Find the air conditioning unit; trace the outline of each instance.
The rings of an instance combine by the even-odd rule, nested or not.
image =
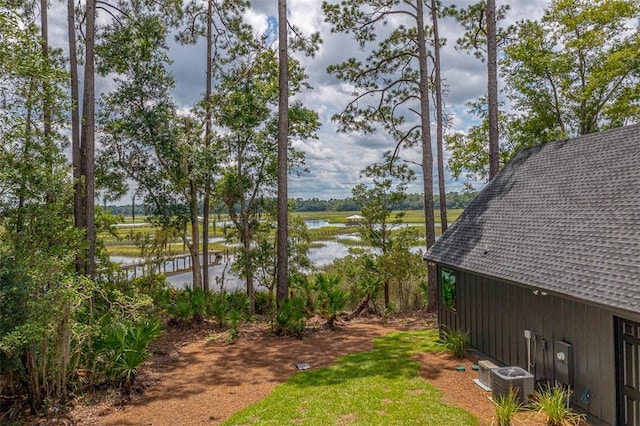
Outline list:
[[[491,380],[492,396],[494,400],[500,397],[506,397],[510,389],[514,389],[516,393],[516,399],[521,403],[526,404],[534,391],[534,376],[522,368],[515,366],[510,367],[502,367],[491,370]]]
[[[491,370],[498,369],[496,368],[500,368],[492,362],[488,360],[478,360],[478,380],[484,385],[489,388],[492,388]]]

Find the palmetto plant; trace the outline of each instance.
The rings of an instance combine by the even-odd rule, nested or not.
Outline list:
[[[315,285],[318,295],[318,303],[324,314],[328,317],[327,322],[327,326],[332,328],[339,312],[345,308],[348,298],[347,293],[339,287],[341,281],[339,276],[334,275],[316,274]]]
[[[122,324],[117,324],[111,327],[106,337],[105,342],[112,351],[113,355],[112,361],[113,365],[113,371],[118,379],[122,379],[126,389],[130,389],[133,385],[139,369],[143,363],[149,356],[148,347],[149,343],[161,335],[162,329],[159,320],[148,320],[141,323],[128,325]]]
[[[280,334],[288,332],[297,337],[302,337],[305,328],[306,322],[305,300],[299,297],[295,297],[285,300],[279,307],[274,319],[274,331]]]

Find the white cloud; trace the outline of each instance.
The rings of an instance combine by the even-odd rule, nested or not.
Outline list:
[[[305,152],[311,174],[299,177],[292,176],[290,182],[290,196],[295,197],[342,198],[350,196],[352,187],[358,183],[360,171],[369,164],[380,160],[383,152],[393,148],[395,144],[386,133],[367,135],[336,133],[337,125],[331,121],[332,115],[340,112],[351,99],[353,89],[326,72],[327,66],[343,61],[350,57],[365,58],[367,54],[349,35],[330,33],[331,26],[323,21],[320,0],[288,0],[289,19],[306,34],[319,31],[324,42],[314,58],[308,58],[296,53],[296,57],[305,65],[313,90],[297,96],[306,106],[318,112],[322,125],[317,140],[295,142],[297,148]],[[454,49],[455,42],[461,31],[459,26],[451,17],[440,21],[441,35],[449,40],[441,52],[443,75],[450,91],[445,101],[453,117],[453,130],[466,130],[476,119],[467,115],[463,104],[478,97],[486,92],[486,65],[468,53]],[[175,100],[181,110],[186,111],[203,95],[205,73],[203,43],[193,46],[181,46],[172,39],[168,41],[171,47],[172,70],[176,78]],[[268,18],[277,18],[277,2],[273,0],[254,0],[245,17],[259,35],[268,29]],[[512,1],[507,23],[512,23],[525,18],[534,19],[540,17],[547,2],[543,0]],[[51,25],[53,44],[66,52],[66,8],[58,2],[52,2]],[[447,191],[461,188],[462,182],[454,182],[448,177]],[[394,17],[383,31],[391,31],[399,22]],[[457,7],[465,7],[476,0],[456,1]],[[411,187],[411,191],[422,192],[421,182]],[[419,161],[419,153],[416,149],[410,156],[412,160]],[[107,82],[102,82],[99,90],[108,90],[111,85]],[[506,2],[498,1],[498,6]]]

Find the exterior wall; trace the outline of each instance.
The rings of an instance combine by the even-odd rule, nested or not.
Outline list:
[[[573,385],[574,395],[572,403],[607,423],[616,424],[616,385],[614,315],[611,311],[591,306],[572,300],[551,295],[543,295],[540,290],[537,295],[530,289],[498,281],[462,271],[457,271],[456,286],[457,294],[456,311],[440,306],[439,311],[440,324],[451,329],[460,329],[469,332],[471,345],[491,357],[506,365],[514,365],[527,369],[527,343],[524,337],[524,329],[531,330],[536,335],[536,344],[531,347],[533,365],[530,371],[539,380],[555,381],[554,364],[555,358],[554,343],[562,339],[573,346]],[[582,396],[587,389],[590,395],[589,404],[583,403]]]

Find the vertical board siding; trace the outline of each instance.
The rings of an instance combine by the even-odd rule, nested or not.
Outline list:
[[[532,345],[531,355],[534,366],[531,371],[537,379],[555,383],[553,346],[557,340],[565,340],[573,346],[574,366],[574,403],[604,421],[614,425],[616,415],[614,326],[612,313],[607,310],[549,294],[543,296],[541,291],[536,294],[530,289],[507,284],[471,273],[459,271],[457,277],[457,311],[440,308],[440,324],[452,329],[468,331],[471,345],[480,351],[506,365],[516,365],[527,369],[526,341],[523,330],[530,329],[536,336],[536,345]],[[587,388],[591,396],[588,405],[580,399]],[[546,350],[543,346],[542,340],[546,340]]]

